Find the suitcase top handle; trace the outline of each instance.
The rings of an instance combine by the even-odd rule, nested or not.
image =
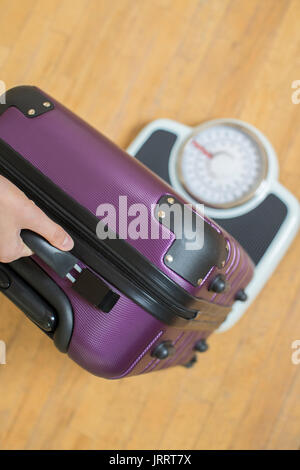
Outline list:
[[[26,245],[48,265],[52,269],[62,278],[67,277],[72,269],[78,267],[78,261],[75,256],[70,253],[71,252],[62,251],[47,242],[47,240],[35,233],[30,230],[21,230],[21,237]]]

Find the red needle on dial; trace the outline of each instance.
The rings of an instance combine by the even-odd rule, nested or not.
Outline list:
[[[194,146],[200,150],[204,154],[209,158],[213,158],[213,154],[209,153],[206,149],[195,140],[192,141],[192,142]]]

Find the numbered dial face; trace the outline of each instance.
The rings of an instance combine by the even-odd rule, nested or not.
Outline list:
[[[186,191],[196,200],[212,207],[219,208],[227,208],[239,205],[250,199],[261,187],[265,178],[267,170],[267,159],[265,149],[255,135],[248,129],[240,125],[222,123],[202,126],[185,142],[179,153],[177,164],[177,170],[180,181]]]

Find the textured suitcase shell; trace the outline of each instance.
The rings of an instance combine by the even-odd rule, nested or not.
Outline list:
[[[21,111],[15,107],[8,107],[0,116],[0,138],[8,144],[69,195],[95,215],[99,203],[108,202],[117,206],[119,195],[127,195],[129,204],[140,202],[150,207],[166,194],[174,194],[173,190],[146,168],[49,96],[43,93],[44,100],[51,103],[52,108],[33,118],[26,116],[26,109]],[[74,328],[67,355],[91,373],[108,378],[119,378],[130,375],[134,375],[188,363],[195,354],[194,346],[201,339],[205,339],[212,331],[183,330],[167,325],[150,314],[120,292],[120,299],[109,314],[104,313],[89,304],[72,289],[68,280],[62,280],[47,267],[43,267],[69,297],[74,313]],[[199,286],[195,287],[165,265],[164,256],[174,241],[174,236],[167,240],[127,240],[130,244],[170,278],[192,295],[205,299],[212,303],[229,306],[233,304],[235,295],[238,290],[246,287],[253,274],[253,264],[246,253],[232,237],[211,221],[207,221],[226,238],[228,253],[225,266],[220,269],[213,265]],[[157,359],[151,355],[156,345],[167,340],[172,342],[175,348],[175,354],[164,360]],[[224,274],[231,288],[224,293],[218,294],[209,291],[208,287],[216,274]],[[154,218],[154,214],[150,212],[149,219]]]

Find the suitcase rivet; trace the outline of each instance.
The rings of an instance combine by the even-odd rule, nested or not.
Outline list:
[[[201,278],[200,277],[197,281],[197,285],[200,285],[202,283],[203,279]]]
[[[159,212],[158,210],[158,217],[162,219],[165,218],[166,215],[164,211],[160,210]]]
[[[221,266],[224,267],[226,262],[225,259],[223,262],[222,260]]]
[[[32,108],[28,110],[28,115],[32,116],[36,114],[36,113],[35,109]]]
[[[169,197],[168,196],[167,201],[169,204],[174,204],[175,200],[173,199],[175,198]]]
[[[43,101],[43,106],[47,108],[50,108],[51,107],[51,103],[49,101],[45,101],[44,103]]]
[[[165,257],[166,262],[171,263],[173,262],[173,256],[169,254]]]

